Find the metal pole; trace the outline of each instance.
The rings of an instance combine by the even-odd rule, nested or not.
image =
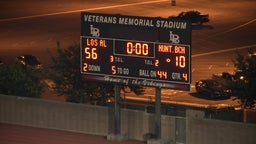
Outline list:
[[[176,0],[171,0],[171,2],[172,6],[176,6]]]
[[[120,134],[120,85],[116,84],[115,85],[115,133],[116,135]]]
[[[160,87],[156,87],[156,94],[155,109],[155,117],[156,133],[156,137],[157,139],[161,139],[161,89]]]

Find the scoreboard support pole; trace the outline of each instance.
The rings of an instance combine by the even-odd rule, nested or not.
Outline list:
[[[114,87],[115,95],[114,112],[114,133],[112,134],[108,134],[107,136],[107,140],[114,141],[124,141],[128,139],[126,135],[122,135],[121,132],[121,116],[120,118],[121,108],[120,98],[121,94],[120,92],[121,90],[121,86],[117,84],[115,84],[115,89]]]
[[[115,85],[115,109],[114,107],[115,111],[115,132],[114,130],[115,134],[115,135],[119,135],[120,133],[120,85],[116,84]]]
[[[155,89],[156,91],[155,95],[156,94],[155,98],[156,96],[155,105],[155,129],[156,139],[161,139],[161,89],[160,87],[156,87]]]

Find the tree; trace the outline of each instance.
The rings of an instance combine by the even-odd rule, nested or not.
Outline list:
[[[43,86],[40,80],[38,71],[32,68],[26,67],[28,68],[26,68],[22,66],[18,63],[14,63],[9,65],[4,64],[0,65],[0,76],[1,74],[0,81],[0,93],[3,94],[10,95],[14,95],[28,97],[40,97],[43,91]]]
[[[232,89],[234,92],[234,93],[241,102],[241,106],[244,108],[251,108],[254,106],[256,99],[256,54],[255,56],[256,52],[254,49],[249,49],[248,51],[248,55],[242,55],[239,53],[237,53],[237,57],[234,61],[233,59],[234,66],[236,67],[236,72],[235,77],[237,78],[234,82],[234,86],[233,84]]]
[[[60,95],[67,95],[67,101],[71,102],[82,103],[95,101],[104,104],[108,98],[114,97],[114,86],[113,84],[91,81],[85,80],[84,76],[80,71],[80,48],[79,44],[75,43],[70,46],[66,49],[61,49],[59,43],[57,45],[57,54],[56,56],[52,56],[52,62],[50,75],[50,79],[52,79],[55,83],[56,84],[55,89]],[[142,94],[144,88],[136,86],[129,88],[137,94]]]

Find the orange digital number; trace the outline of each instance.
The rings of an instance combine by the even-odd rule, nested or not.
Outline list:
[[[167,71],[157,71],[157,75],[158,75],[160,79],[167,79],[167,74],[168,76]]]
[[[158,67],[159,65],[159,60],[156,59],[155,62],[155,66]]]
[[[110,62],[114,62],[114,56],[112,55],[110,55]]]
[[[149,53],[149,48],[148,44],[144,43],[140,43],[136,42],[137,43],[127,42],[126,45],[126,50],[127,54],[132,54],[141,55],[141,54],[145,56],[147,56]]]
[[[112,74],[114,74],[115,76],[116,72],[116,66],[112,66],[111,68],[112,72]]]
[[[98,57],[96,50],[98,49],[94,48],[86,47],[84,51],[85,55],[86,60],[87,59],[91,59],[96,60]]]
[[[182,76],[185,80],[186,82],[188,78],[187,76],[187,73],[183,73]]]
[[[184,68],[186,65],[186,61],[185,56],[176,56],[176,66],[182,68]]]
[[[88,64],[87,63],[83,63],[83,71],[86,72],[88,71]]]

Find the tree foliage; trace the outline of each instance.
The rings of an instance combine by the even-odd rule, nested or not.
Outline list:
[[[14,95],[28,97],[40,97],[43,91],[43,86],[40,80],[38,71],[32,68],[25,68],[19,64],[18,63],[14,63],[9,65],[4,64],[0,65],[0,93],[3,94],[10,95]]]
[[[75,43],[74,43],[66,49],[62,49],[58,43],[57,50],[57,54],[56,56],[52,56],[52,61],[50,79],[52,79],[55,83],[56,84],[55,89],[60,95],[64,95],[68,96],[67,101],[71,102],[82,103],[96,101],[96,102],[105,103],[108,98],[114,97],[114,86],[113,84],[91,81],[85,80],[84,76],[85,75],[81,74],[80,67],[80,48],[79,44]],[[141,94],[143,91],[141,87],[132,86],[131,89],[133,91],[137,94]]]
[[[256,52],[254,49],[249,49],[248,51],[248,55],[242,55],[239,53],[237,53],[237,57],[234,61],[233,59],[234,66],[236,67],[236,76],[237,78],[234,83],[233,89],[234,93],[241,102],[241,106],[244,108],[250,108],[254,106],[256,99],[256,54],[255,56]]]

